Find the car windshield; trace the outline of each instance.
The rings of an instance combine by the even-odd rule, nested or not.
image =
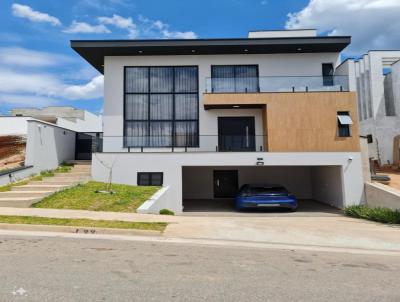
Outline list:
[[[262,194],[281,193],[287,193],[286,189],[283,187],[250,187],[249,192],[250,190],[250,194],[258,195]]]

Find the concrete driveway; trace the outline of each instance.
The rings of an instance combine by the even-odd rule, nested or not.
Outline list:
[[[298,205],[298,210],[294,212],[282,209],[264,209],[260,211],[250,210],[242,212],[238,211],[234,208],[234,199],[207,199],[205,200],[184,200],[183,204],[184,206],[184,216],[197,216],[220,217],[230,217],[234,216],[255,217],[328,217],[341,215],[343,213],[338,209],[323,203],[312,200],[299,200]]]
[[[249,216],[215,217],[181,217],[178,223],[169,224],[165,232],[165,236],[173,237],[188,238],[222,240],[254,242],[303,247],[321,247],[345,249],[358,249],[388,251],[395,251],[400,253],[400,226],[390,226],[367,221],[350,218],[339,215],[329,217],[323,216],[300,217],[296,216],[291,217],[285,216]]]

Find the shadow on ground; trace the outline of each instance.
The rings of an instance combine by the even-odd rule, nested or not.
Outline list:
[[[342,210],[335,208],[323,203],[312,200],[299,200],[299,206],[297,212],[291,212],[285,209],[267,209],[240,211],[240,212],[235,209],[233,199],[213,199],[209,200],[184,200],[184,215],[191,216],[288,216],[307,217],[311,216],[314,217],[333,216],[342,215]]]

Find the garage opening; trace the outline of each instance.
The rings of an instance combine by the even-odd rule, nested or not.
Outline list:
[[[200,167],[183,167],[182,175],[183,201],[184,212],[191,213],[209,213],[236,212],[234,205],[234,198],[240,187],[245,184],[278,184],[283,186],[296,196],[299,204],[298,213],[338,213],[343,204],[342,170],[340,166],[264,166],[238,167],[232,166],[216,167],[204,166]],[[279,209],[272,209],[267,212],[286,212]]]

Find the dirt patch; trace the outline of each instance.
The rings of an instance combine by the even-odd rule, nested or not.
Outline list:
[[[24,165],[25,157],[26,142],[26,138],[22,136],[0,136],[0,171],[15,168]]]

